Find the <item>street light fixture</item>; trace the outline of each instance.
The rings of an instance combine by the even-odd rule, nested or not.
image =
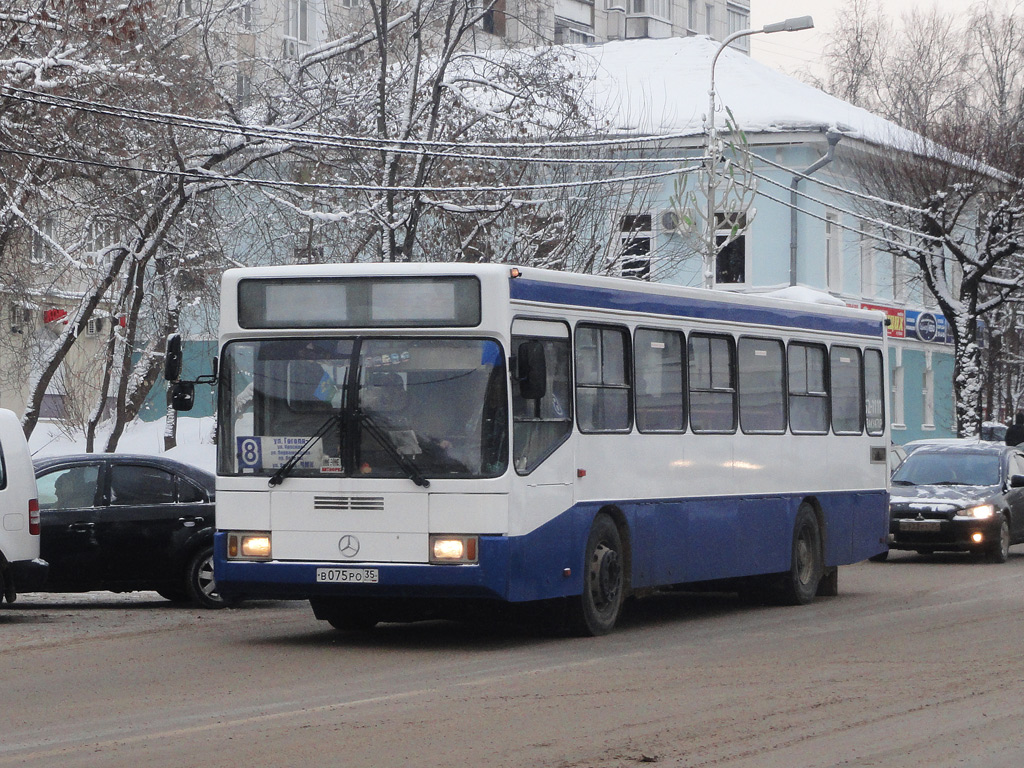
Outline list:
[[[715,123],[715,105],[716,101],[715,78],[715,69],[719,56],[732,42],[741,37],[762,33],[766,34],[807,30],[814,27],[812,16],[801,16],[766,25],[759,29],[739,30],[729,35],[722,41],[711,62],[710,74],[709,107],[707,123],[708,144],[707,161],[708,165],[707,202],[707,236],[705,246],[705,258],[703,282],[705,288],[712,288],[714,284],[715,266],[717,254],[716,234],[716,200],[718,183],[716,173],[717,165],[721,154]]]

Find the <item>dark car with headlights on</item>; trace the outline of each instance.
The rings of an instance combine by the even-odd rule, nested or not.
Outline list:
[[[1006,562],[1010,545],[1024,541],[1024,454],[1018,448],[991,443],[969,443],[924,445],[910,453],[891,478],[889,549],[912,550],[925,554],[940,551],[968,551],[987,555],[993,562]]]
[[[154,590],[167,599],[216,608],[226,604],[217,591],[213,575],[212,549],[215,518],[215,476],[204,470],[163,457],[122,454],[81,454],[36,459],[34,463],[40,510],[40,555],[51,564],[44,591],[61,592]]]

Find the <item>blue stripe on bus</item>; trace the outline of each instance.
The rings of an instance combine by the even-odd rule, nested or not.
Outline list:
[[[344,596],[480,598],[520,602],[576,595],[582,591],[585,543],[594,517],[601,509],[616,507],[626,521],[632,561],[632,586],[638,588],[704,581],[786,571],[789,567],[793,525],[798,507],[806,494],[579,503],[529,534],[516,537],[482,536],[479,544],[480,565],[446,566],[419,564],[392,564],[226,561],[226,534],[216,534],[215,563],[218,586],[224,594],[268,598],[307,598],[311,596]],[[825,563],[830,566],[859,562],[883,550],[888,527],[888,493],[884,490],[819,493],[814,496],[825,520]],[[318,584],[315,580],[316,567],[377,567],[379,584]]]
[[[842,317],[815,312],[809,308],[802,311],[798,302],[793,302],[793,309],[749,305],[683,296],[672,296],[613,288],[606,288],[533,280],[520,277],[510,279],[510,294],[512,299],[560,305],[674,316],[706,320],[729,321],[760,325],[847,333],[881,338],[884,332],[883,320]]]

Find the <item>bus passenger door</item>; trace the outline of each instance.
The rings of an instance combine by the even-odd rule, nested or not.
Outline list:
[[[572,440],[573,422],[570,392],[571,354],[568,325],[559,322],[517,319],[512,328],[513,463],[524,490],[514,506],[510,534],[528,534],[548,524],[557,526],[556,519],[573,505],[575,467]]]

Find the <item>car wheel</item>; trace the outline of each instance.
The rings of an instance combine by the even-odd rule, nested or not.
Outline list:
[[[810,603],[814,598],[825,569],[823,556],[822,537],[817,517],[810,505],[805,503],[800,506],[794,525],[791,564],[790,570],[784,577],[782,593],[783,602],[792,605],[802,605]]]
[[[1010,540],[1010,533],[1009,524],[1005,516],[1003,516],[1001,522],[998,540],[987,553],[990,561],[996,563],[1003,563],[1007,562],[1009,556]]]
[[[570,599],[569,623],[573,633],[582,636],[595,636],[607,634],[612,630],[619,616],[623,602],[625,587],[625,554],[620,534],[614,521],[606,514],[600,514],[595,518],[586,544],[583,579],[583,590],[580,596]]]
[[[885,550],[885,551],[870,557],[868,561],[875,562],[885,562],[888,558],[889,554],[889,550]]]
[[[213,546],[208,546],[198,551],[189,562],[186,575],[186,590],[188,598],[194,603],[205,608],[217,609],[229,606],[235,602],[223,598],[217,590],[214,578],[213,561]]]

